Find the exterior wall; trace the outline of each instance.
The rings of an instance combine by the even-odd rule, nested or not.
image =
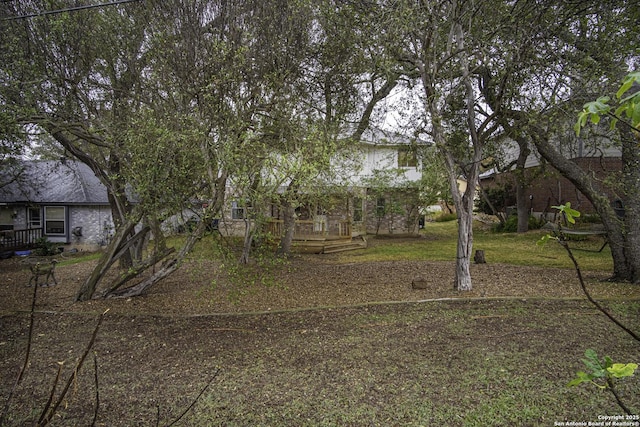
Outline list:
[[[5,229],[9,228],[16,229],[26,228],[26,214],[24,213],[24,209],[18,206],[0,206],[0,227]]]
[[[225,216],[219,220],[218,230],[222,235],[227,236],[244,236],[246,225],[245,221],[242,219],[231,219],[231,215],[225,213]]]
[[[366,199],[365,204],[366,232],[369,234],[416,234],[419,230],[419,209],[418,196],[415,191],[398,191],[388,192],[380,196],[385,199],[385,209],[382,213],[378,207],[378,200],[379,196],[374,193],[370,193]]]
[[[69,208],[68,216],[69,218],[69,228],[68,232],[70,244],[83,246],[96,247],[105,245],[113,234],[114,230],[114,226],[110,208],[107,206],[74,206]],[[81,227],[80,233],[78,233],[77,227]]]
[[[367,146],[363,155],[362,168],[358,175],[360,179],[371,176],[375,170],[389,170],[398,168],[398,151],[400,147],[371,146]],[[403,171],[403,176],[399,177],[397,181],[419,181],[421,178],[420,166],[416,167],[402,167]]]
[[[553,213],[550,207],[570,202],[572,207],[578,210],[583,214],[591,214],[595,213],[594,207],[580,191],[567,179],[556,170],[552,168],[541,176],[535,176],[540,173],[540,167],[526,169],[527,177],[531,177],[531,184],[528,189],[530,196],[530,209],[534,214]],[[584,170],[590,171],[596,180],[600,181],[609,180],[616,182],[616,174],[620,173],[622,168],[622,162],[620,158],[604,158],[584,157],[573,160]],[[492,186],[499,185],[512,185],[515,191],[516,180],[512,172],[496,175],[482,185]],[[607,193],[612,202],[619,198],[612,190]]]
[[[107,243],[108,239],[113,232],[113,223],[109,206],[67,206],[66,213],[66,225],[67,229],[65,235],[52,235],[46,236],[49,241],[57,243],[70,244],[74,247],[89,250],[94,250]],[[27,214],[27,205],[10,205],[0,207],[0,225],[12,225],[14,230],[22,230],[28,228]],[[81,232],[72,233],[77,227],[81,227]],[[42,221],[42,225],[44,228],[44,219],[41,213]]]

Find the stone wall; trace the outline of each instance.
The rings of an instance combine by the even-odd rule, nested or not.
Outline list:
[[[368,234],[415,234],[419,232],[419,228],[418,224],[419,218],[419,203],[417,194],[413,191],[409,190],[399,190],[394,192],[387,192],[383,196],[371,194],[366,198],[365,207],[366,230]],[[385,199],[384,210],[378,208],[378,200],[381,196]]]

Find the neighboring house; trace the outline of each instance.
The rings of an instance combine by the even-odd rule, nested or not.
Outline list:
[[[567,179],[551,166],[547,164],[543,165],[535,153],[529,156],[525,165],[525,176],[529,184],[527,188],[529,195],[529,208],[532,214],[537,217],[544,216],[551,219],[556,212],[550,207],[570,202],[572,207],[584,214],[591,214],[595,212],[593,206],[581,192]],[[584,170],[590,172],[594,179],[603,182],[616,182],[616,175],[622,171],[621,151],[612,145],[605,138],[595,142],[577,138],[563,147],[563,152],[566,158],[570,159]],[[512,197],[505,201],[507,205],[513,204],[512,208],[515,213],[515,199],[516,177],[512,169],[501,173],[493,169],[481,175],[481,184],[483,188],[499,186],[511,189]],[[517,157],[519,150],[516,142],[509,142],[504,145],[503,163],[507,163]],[[610,192],[611,203],[615,206],[618,198],[614,193]]]
[[[48,241],[61,244],[72,244],[77,247],[95,248],[106,243],[113,228],[113,224],[106,189],[90,169],[83,163],[66,159],[56,161],[25,161],[22,172],[0,188],[0,248],[27,246],[40,237],[45,237]],[[5,176],[0,182],[8,182]]]

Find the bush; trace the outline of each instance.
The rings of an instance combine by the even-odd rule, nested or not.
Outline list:
[[[515,204],[515,190],[512,186],[506,185],[501,185],[503,186],[490,187],[484,190],[485,196],[491,203],[496,210],[500,212],[504,212],[508,206]],[[494,213],[484,197],[480,197],[476,205],[478,211],[486,214],[493,215]]]
[[[434,217],[434,222],[447,222],[455,220],[457,220],[457,214],[453,213],[443,213]]]
[[[58,247],[55,243],[51,242],[44,236],[35,241],[36,247],[34,253],[39,256],[45,256],[56,255],[58,252]]]
[[[578,218],[576,218],[576,222],[578,223],[587,224],[597,224],[602,223],[601,217],[597,214],[585,214]]]
[[[512,215],[507,218],[504,224],[499,223],[494,226],[493,230],[496,232],[505,232],[512,233],[517,232],[518,220],[517,215]],[[542,224],[540,220],[532,216],[529,216],[528,225],[529,230],[537,229],[541,228]]]

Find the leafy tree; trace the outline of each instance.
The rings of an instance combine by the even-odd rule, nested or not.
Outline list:
[[[2,21],[3,47],[2,52],[3,74],[7,77],[0,89],[6,106],[12,110],[14,123],[26,129],[40,129],[46,131],[69,153],[88,165],[107,188],[113,218],[122,241],[130,238],[129,243],[118,246],[118,258],[125,268],[132,266],[137,253],[135,247],[147,233],[134,233],[133,226],[144,214],[134,208],[126,191],[127,182],[123,172],[123,164],[126,160],[125,135],[142,103],[141,96],[142,71],[146,65],[147,55],[145,32],[148,22],[147,10],[139,5],[52,15],[20,20],[18,26],[10,21]],[[33,7],[30,2],[17,1],[1,5],[5,16],[27,15]],[[110,261],[106,261],[96,268],[96,274]],[[82,292],[79,298],[84,299],[91,295]]]
[[[493,39],[487,19],[494,14],[492,1],[471,2],[444,1],[430,3],[401,1],[388,6],[384,11],[390,35],[387,46],[394,51],[396,60],[404,66],[404,74],[418,89],[415,93],[419,96],[423,107],[421,114],[422,126],[417,126],[420,131],[427,134],[442,154],[448,175],[447,179],[458,217],[459,228],[454,289],[469,291],[472,287],[469,267],[472,253],[473,239],[472,221],[475,193],[485,146],[490,137],[495,133],[496,125],[492,115],[481,111],[476,98],[478,88],[473,72],[477,65],[475,58],[481,58],[485,51],[490,51]],[[468,182],[465,191],[459,191],[458,180],[461,176]]]
[[[346,120],[358,124],[350,133],[356,140],[366,127],[374,105],[395,86],[395,74],[378,71],[378,57],[359,48],[367,36],[366,21],[349,6],[325,2],[198,1],[184,2],[178,0],[158,3],[119,5],[21,20],[17,31],[6,21],[2,21],[3,84],[0,95],[15,127],[36,127],[49,133],[68,153],[89,165],[107,188],[117,231],[103,256],[76,296],[80,300],[91,298],[104,275],[118,259],[124,268],[118,279],[107,287],[106,294],[114,296],[135,296],[176,270],[211,218],[224,206],[229,178],[249,204],[260,205],[282,184],[290,184],[290,204],[311,186],[320,174],[326,174],[330,158],[351,141],[343,137]],[[192,206],[193,201],[202,201],[201,221],[179,251],[164,246],[162,222]],[[34,5],[25,0],[0,5],[7,16],[28,15]],[[162,260],[163,264],[148,278],[131,288],[121,289],[132,278]],[[359,106],[362,86],[368,88],[370,100]],[[143,250],[151,230],[155,241],[151,252]],[[265,181],[264,170],[279,171],[275,180]],[[250,248],[250,223],[245,245]],[[354,18],[360,26],[353,29]]]
[[[570,125],[576,112],[585,102],[611,90],[611,82],[617,81],[634,59],[634,50],[638,35],[637,28],[638,9],[630,2],[620,2],[615,9],[595,0],[578,4],[550,1],[540,8],[532,8],[520,2],[505,5],[501,10],[510,19],[501,19],[502,25],[496,28],[504,48],[492,50],[481,72],[482,97],[506,133],[517,140],[521,138],[535,147],[542,159],[556,169],[576,186],[594,206],[606,229],[611,246],[615,278],[637,281],[638,252],[631,248],[638,246],[627,240],[635,237],[638,225],[634,215],[621,221],[616,215],[608,196],[606,183],[597,181],[589,172],[581,169],[571,159],[571,146],[581,143],[571,136]],[[637,146],[629,133],[619,132],[606,136],[622,148],[624,169],[618,188],[608,188],[619,194],[630,212],[636,199],[637,178]],[[587,135],[583,133],[581,142],[588,143]],[[519,211],[525,202],[519,197]]]
[[[331,184],[334,193],[348,184],[337,180],[341,162],[347,161],[368,126],[377,104],[386,97],[397,84],[398,74],[384,64],[385,55],[369,48],[375,23],[369,20],[371,11],[340,2],[324,1],[296,4],[299,9],[309,8],[310,20],[292,23],[297,28],[307,28],[306,42],[298,46],[295,54],[287,54],[294,59],[282,91],[286,99],[266,114],[263,130],[270,143],[269,150],[277,159],[275,168],[269,168],[271,182],[280,183],[286,188],[278,197],[283,215],[284,229],[278,250],[281,255],[288,255],[291,249],[295,220],[295,211],[303,199],[314,198],[320,202],[323,197],[320,191]]]
[[[640,215],[637,210],[640,206],[640,191],[637,184],[640,179],[640,115],[640,90],[633,90],[634,84],[640,83],[640,73],[634,72],[626,76],[616,94],[618,106],[613,112],[608,104],[610,98],[602,97],[595,101],[587,103],[578,117],[575,128],[577,134],[586,125],[588,117],[595,126],[600,122],[602,116],[608,116],[612,118],[610,125],[613,130],[620,126],[620,139],[622,146],[623,173],[622,174],[624,215],[621,219],[612,206],[607,206],[606,202],[602,196],[593,197],[599,202],[600,208],[605,211],[604,223],[608,225],[608,238],[613,236],[617,249],[612,248],[612,254],[617,253],[622,249],[622,260],[614,255],[614,262],[618,269],[614,270],[614,276],[629,280],[634,283],[640,282],[640,255],[638,230],[640,230]]]
[[[436,147],[428,145],[419,147],[418,154],[420,158],[422,167],[419,188],[420,205],[425,207],[442,204],[449,206],[453,205],[453,200],[451,194],[451,189],[448,182],[446,170],[443,157]]]

